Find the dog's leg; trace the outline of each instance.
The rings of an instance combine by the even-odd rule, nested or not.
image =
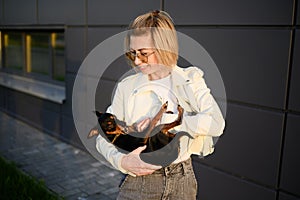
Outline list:
[[[144,144],[146,144],[150,135],[152,131],[155,127],[158,122],[159,122],[163,115],[163,113],[165,113],[167,109],[168,103],[169,102],[165,102],[162,106],[160,110],[156,115],[151,121],[148,127],[145,135]]]
[[[179,104],[177,108],[178,110],[178,118],[173,122],[166,124],[164,124],[161,130],[161,132],[169,136],[170,137],[175,137],[176,134],[173,134],[168,132],[169,130],[170,129],[175,127],[181,124],[182,123],[183,113],[184,110]]]

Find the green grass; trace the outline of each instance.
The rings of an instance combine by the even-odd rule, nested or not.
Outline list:
[[[63,199],[63,198],[49,191],[45,185],[43,181],[39,181],[34,178],[29,176],[25,174],[16,167],[15,163],[7,161],[0,156],[0,199],[7,200],[41,200],[39,199],[48,200],[54,200]]]

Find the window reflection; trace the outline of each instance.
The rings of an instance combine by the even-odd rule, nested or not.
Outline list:
[[[24,59],[23,40],[22,33],[6,33],[4,34],[3,35],[3,66],[9,69],[22,70],[24,66]]]
[[[39,33],[33,33],[29,35],[27,35],[27,38],[31,38],[31,40],[28,40],[29,44],[26,44],[31,48],[29,49],[28,49],[31,55],[32,56],[28,56],[31,58],[31,66],[28,66],[28,69],[32,69],[28,72],[38,73],[44,75],[49,75],[52,63],[51,62],[51,54],[49,46],[49,37],[47,34]]]
[[[51,40],[52,40],[51,45],[52,43],[53,53],[53,67],[54,65],[53,72],[53,79],[61,81],[64,81],[65,73],[65,61],[64,50],[65,46],[64,39],[64,35],[60,33],[52,33]]]

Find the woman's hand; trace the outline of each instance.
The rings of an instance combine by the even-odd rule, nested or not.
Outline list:
[[[146,149],[146,144],[145,146],[139,147],[133,151],[126,155],[122,158],[121,163],[122,168],[131,173],[138,176],[146,175],[151,174],[156,170],[160,169],[162,167],[160,166],[153,165],[146,163],[140,159],[140,156],[139,156],[142,151]]]

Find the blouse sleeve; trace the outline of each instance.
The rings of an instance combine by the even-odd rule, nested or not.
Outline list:
[[[96,144],[96,148],[100,154],[102,154],[111,165],[115,168],[122,172],[127,174],[128,172],[122,168],[121,163],[122,158],[125,154],[122,153],[118,151],[118,150],[114,145],[110,143],[104,138],[100,135],[97,137]],[[122,96],[121,90],[118,86],[114,97],[114,101],[111,106],[109,106],[106,112],[111,113],[116,115],[118,119],[122,119],[122,106],[121,102]],[[119,112],[114,112],[117,111]]]
[[[184,112],[184,116],[181,125],[174,128],[175,131],[184,131],[188,132],[191,136],[196,137],[200,135],[207,136],[217,137],[221,135],[225,126],[225,121],[223,117],[219,107],[212,95],[211,95],[210,90],[206,85],[205,81],[203,77],[203,73],[200,69],[196,68],[192,68],[188,74],[190,78],[190,83],[184,86],[185,93],[188,100],[192,100],[193,98],[196,105],[192,106],[192,102],[191,105],[193,112]],[[165,114],[163,118],[173,118],[172,120],[176,119],[177,116],[174,116],[174,114]],[[172,119],[168,119],[168,121]]]

